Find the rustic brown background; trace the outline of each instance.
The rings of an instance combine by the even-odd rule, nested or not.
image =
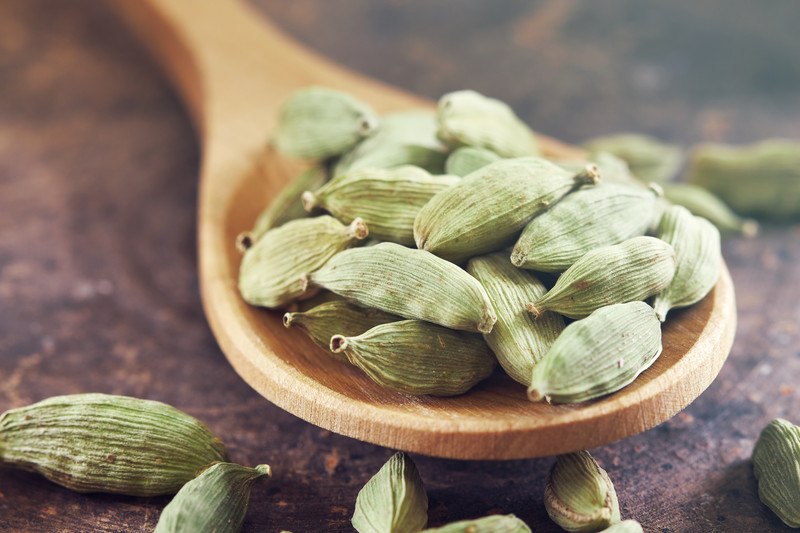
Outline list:
[[[356,493],[392,451],[322,431],[270,405],[239,380],[215,344],[203,316],[197,290],[195,236],[198,148],[182,106],[147,55],[101,3],[88,0],[5,0],[0,3],[0,410],[22,405],[56,394],[98,391],[147,397],[168,402],[206,421],[228,444],[233,459],[242,463],[270,462],[275,479],[254,489],[245,531],[347,531]],[[777,0],[764,4],[742,0],[672,1],[606,0],[602,2],[554,1],[297,1],[259,0],[260,8],[299,38],[345,64],[433,98],[454,88],[471,87],[508,100],[539,129],[573,142],[604,132],[635,129],[683,143],[704,139],[747,141],[774,135],[800,137],[800,46],[796,30],[800,9],[795,0]],[[615,481],[624,516],[639,519],[648,531],[789,531],[759,503],[748,457],[760,428],[775,415],[800,421],[800,267],[800,229],[775,227],[751,242],[732,237],[723,247],[737,287],[740,327],[733,351],[717,382],[686,411],[647,433],[593,451]],[[557,531],[542,507],[543,482],[552,459],[500,462],[467,462],[415,457],[430,494],[430,525],[495,512],[514,512],[540,531]],[[0,475],[0,529],[7,531],[149,531],[167,500],[72,494],[32,474],[1,470]]]

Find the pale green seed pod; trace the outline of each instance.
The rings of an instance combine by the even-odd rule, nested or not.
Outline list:
[[[644,182],[653,182],[662,183],[672,180],[682,165],[684,158],[683,150],[678,146],[666,143],[646,135],[628,133],[595,138],[584,143],[584,147],[593,155],[599,152],[608,152],[626,161],[632,172],[636,177]]]
[[[608,152],[602,151],[591,154],[591,159],[557,159],[552,161],[567,171],[574,173],[578,172],[590,165],[596,165],[604,183],[612,183],[630,186],[640,188],[647,188],[648,185],[633,175],[626,161]]]
[[[478,335],[456,331],[419,320],[406,320],[377,326],[360,335],[351,337],[336,334],[331,338],[330,347],[334,353],[344,353],[351,363],[363,370],[372,380],[384,387],[415,395],[452,396],[462,394],[490,375],[495,368],[496,360],[488,346]]]
[[[203,532],[226,533],[238,533],[244,521],[249,502],[251,488],[254,482],[264,476],[271,477],[271,468],[267,465],[260,465],[250,468],[231,463],[217,463],[207,469],[197,477],[185,484],[161,513],[154,533],[198,533]]]
[[[641,525],[635,520],[630,519],[622,521],[607,528],[602,530],[601,533],[644,533]]]
[[[0,464],[38,473],[55,483],[78,492],[101,492],[143,496],[173,494],[212,463],[225,460],[223,444],[198,420],[168,405],[158,402],[128,397],[93,393],[53,397],[29,406],[7,411],[0,416]]]
[[[286,328],[298,327],[306,333],[316,344],[324,349],[329,350],[330,340],[333,335],[340,334],[347,336],[357,336],[380,324],[402,320],[403,318],[375,309],[360,307],[345,301],[333,301],[323,303],[304,312],[290,312],[283,315],[283,323]],[[337,354],[341,360],[348,360],[344,354]]]
[[[675,249],[676,265],[675,275],[669,284],[656,295],[653,304],[657,315],[662,322],[666,319],[668,311],[673,308],[689,306],[697,302],[707,295],[715,285],[720,276],[722,260],[720,237],[719,231],[706,219],[692,215],[686,208],[679,206],[672,206],[664,213],[657,233],[660,239],[670,244]]]
[[[454,262],[460,262],[468,258],[499,250],[510,244],[526,224],[582,184],[597,182],[598,177],[593,168],[574,176],[549,161],[537,158],[522,158],[501,160],[484,167],[462,179],[459,183],[436,195],[419,211],[414,226],[414,235],[417,247]]]
[[[688,169],[688,181],[709,190],[739,214],[779,220],[800,218],[800,141],[773,139],[747,146],[702,145],[694,149]]]
[[[427,252],[408,248],[392,243],[381,243],[374,246],[347,250],[336,255],[322,268],[311,274],[310,280],[316,285],[334,292],[363,306],[375,308],[407,318],[424,320],[454,329],[486,333],[490,332],[496,320],[496,315],[487,295],[480,283],[460,268]]]
[[[448,157],[445,166],[445,173],[463,177],[492,163],[501,159],[497,154],[488,149],[466,146],[455,149]]]
[[[470,259],[466,270],[481,283],[488,295],[497,316],[497,321],[490,333],[484,334],[484,338],[496,356],[501,366],[512,379],[526,386],[530,385],[533,366],[541,359],[564,328],[564,321],[561,316],[554,313],[545,313],[536,320],[525,309],[525,304],[544,295],[547,291],[544,285],[530,273],[516,268],[510,262],[506,254],[500,253]]]
[[[531,533],[531,529],[521,520],[512,514],[507,515],[492,515],[477,519],[458,521],[436,528],[430,528],[423,531],[423,533]]]
[[[547,514],[564,530],[572,532],[595,532],[620,522],[620,513],[618,501],[614,487],[606,471],[602,469],[587,451],[560,455],[551,470],[545,488],[544,501]]]
[[[291,221],[280,227],[268,231],[251,247],[245,251],[240,267],[239,280],[239,290],[245,301],[253,305],[275,308],[289,303],[306,295],[308,289],[307,274],[323,266],[330,258],[368,235],[368,229],[361,219],[355,219],[348,227],[342,224],[330,215]]]
[[[529,222],[518,239],[511,254],[511,262],[518,267],[545,272],[563,272],[588,252],[600,247],[618,244],[633,237],[644,235],[649,227],[657,197],[657,192],[616,184],[603,184],[579,190],[567,196],[551,208]]]
[[[758,482],[759,499],[766,505],[787,525],[794,528],[800,528],[800,427],[782,419],[774,419],[763,429],[755,446],[752,458],[755,476]]]
[[[546,400],[553,403],[579,403],[610,394],[619,390],[629,384],[655,361],[662,351],[660,323],[651,307],[643,302],[632,302],[600,308],[588,317],[568,325],[543,358],[534,368],[528,394],[530,401]]]
[[[315,192],[307,191],[303,194],[303,204],[308,212],[321,207],[345,223],[357,217],[362,218],[369,228],[372,237],[380,240],[393,242],[414,247],[413,225],[416,215],[433,196],[459,182],[460,178],[453,176],[433,176],[422,168],[411,166],[403,166],[390,169],[364,168],[339,175]]]
[[[682,206],[688,209],[692,214],[705,218],[715,225],[721,232],[732,232],[739,233],[746,237],[752,237],[758,234],[758,223],[751,219],[745,219],[735,214],[725,203],[712,193],[703,187],[684,183],[670,183],[663,186],[665,199],[673,204]]]
[[[308,87],[295,91],[279,110],[278,122],[272,142],[276,149],[289,156],[303,159],[322,160],[344,153],[354,147],[360,140],[373,134],[378,128],[378,117],[368,106],[345,93],[322,87]]]
[[[360,533],[415,533],[423,529],[427,522],[428,499],[421,479],[414,463],[406,454],[399,452],[392,456],[361,490],[357,496],[354,513],[351,521],[354,528]]]
[[[437,108],[438,134],[439,139],[451,148],[466,146],[489,149],[502,157],[520,157],[538,155],[539,151],[534,134],[526,124],[520,120],[509,106],[505,103],[470,90],[463,90],[446,94],[440,98]]]
[[[334,176],[364,168],[393,168],[406,165],[411,165],[423,168],[433,174],[443,174],[447,151],[436,136],[437,126],[434,112],[425,110],[413,110],[391,114],[381,117],[380,128],[375,134],[359,143],[354,149],[343,155],[334,168]]]
[[[526,307],[536,317],[545,311],[553,311],[571,318],[583,318],[600,308],[608,305],[643,300],[659,293],[669,286],[676,272],[676,252],[670,244],[659,239],[644,236],[632,238],[617,245],[598,248],[585,254],[562,274],[548,293]]]

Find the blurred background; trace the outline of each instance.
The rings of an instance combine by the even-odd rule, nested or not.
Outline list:
[[[255,488],[245,531],[348,531],[355,494],[392,452],[320,430],[269,404],[244,384],[225,361],[204,321],[197,288],[195,228],[199,149],[185,110],[149,56],[104,3],[91,0],[0,0],[0,411],[57,394],[97,391],[146,397],[168,402],[207,422],[225,441],[235,462],[270,462],[276,474],[272,481]],[[687,146],[702,139],[749,143],[770,136],[800,137],[800,4],[792,0],[604,1],[346,0],[256,0],[255,7],[301,41],[344,65],[434,99],[453,89],[472,88],[509,102],[535,129],[571,142],[618,131],[639,131]],[[647,531],[789,531],[758,500],[749,458],[757,433],[772,418],[800,413],[796,376],[800,375],[800,230],[795,226],[768,226],[757,239],[728,238],[723,249],[737,289],[739,328],[734,350],[716,382],[689,409],[647,433],[592,451],[614,479],[624,516],[640,520]],[[461,462],[415,457],[430,494],[430,525],[497,512],[516,513],[538,531],[557,531],[542,509],[542,489],[552,459],[500,462]],[[76,495],[29,474],[0,471],[0,531],[150,531],[167,500]]]

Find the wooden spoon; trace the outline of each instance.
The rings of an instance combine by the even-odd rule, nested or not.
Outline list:
[[[667,419],[692,402],[715,378],[730,351],[737,318],[732,283],[726,267],[713,293],[686,311],[674,312],[664,330],[664,350],[657,362],[631,385],[603,400],[576,406],[552,406],[527,402],[524,388],[499,373],[469,393],[455,398],[412,397],[379,388],[357,369],[327,356],[300,332],[283,328],[280,314],[247,306],[236,291],[240,254],[233,244],[238,233],[250,228],[257,214],[290,178],[293,168],[274,158],[262,159],[279,104],[294,90],[312,83],[346,90],[383,112],[431,105],[427,101],[339,67],[292,41],[246,5],[232,0],[117,0],[116,6],[162,64],[188,106],[203,146],[198,228],[200,280],[204,309],[214,334],[231,364],[246,382],[276,405],[314,424],[345,435],[384,446],[436,456],[466,459],[510,459],[549,455],[590,448],[642,432]],[[575,156],[576,149],[543,137],[541,143],[548,155]]]

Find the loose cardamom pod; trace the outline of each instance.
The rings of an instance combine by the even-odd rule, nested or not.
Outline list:
[[[399,452],[391,457],[378,472],[366,483],[357,496],[354,513],[351,521],[354,528],[360,533],[415,533],[423,529],[427,522],[428,499],[421,479],[414,463],[406,454]]]
[[[759,499],[766,505],[787,525],[794,528],[800,528],[800,427],[782,419],[774,419],[763,429],[755,446],[752,458],[755,476],[758,482]]]
[[[128,397],[102,394],[77,394],[53,397],[29,406],[7,411],[0,416],[0,464],[38,473],[59,485],[78,492],[103,492],[142,496],[173,494],[210,464],[225,460],[225,452],[221,442],[198,420],[166,404]]]
[[[455,262],[501,249],[507,246],[528,222],[582,184],[598,182],[598,175],[592,168],[574,176],[554,164],[540,158],[503,159],[484,167],[464,178],[457,184],[435,195],[418,213],[414,226],[414,236],[418,247]]]
[[[568,325],[539,363],[534,367],[528,395],[532,401],[546,400],[555,403],[579,403],[616,392],[630,383],[653,363],[662,351],[660,323],[651,307],[642,301],[601,307],[586,318]]]
[[[436,194],[459,182],[460,178],[453,176],[433,176],[422,168],[411,166],[403,166],[390,169],[364,168],[339,175],[315,192],[307,191],[303,194],[303,204],[308,211],[318,208],[324,209],[339,219],[346,222],[358,217],[362,218],[369,228],[371,235],[376,239],[414,246],[413,228],[415,217],[424,205]]]
[[[593,155],[599,152],[608,152],[626,161],[635,176],[645,182],[654,182],[661,183],[669,181],[675,176],[683,163],[684,156],[681,148],[675,145],[668,144],[649,136],[638,134],[619,134],[591,139],[583,145]]]
[[[346,152],[357,144],[360,140],[373,134],[379,125],[377,115],[366,105],[345,93],[322,87],[308,87],[297,91],[280,107],[277,125],[272,142],[278,150],[292,157],[307,159],[322,160]]]
[[[333,335],[329,346],[334,353],[345,353],[350,362],[364,371],[370,378],[381,386],[415,395],[451,396],[462,394],[493,373],[496,361],[490,349],[480,337],[474,334],[456,331],[419,320],[407,320],[379,325],[358,336]]]
[[[499,253],[470,259],[466,270],[481,283],[488,295],[497,316],[497,321],[490,333],[484,334],[484,338],[495,354],[500,364],[509,376],[523,385],[529,386],[533,366],[541,359],[564,328],[564,320],[556,313],[547,313],[535,320],[525,309],[525,304],[544,295],[547,291],[544,285],[530,273],[515,268],[505,254]]]
[[[347,336],[357,336],[380,324],[402,320],[402,318],[376,309],[365,308],[357,306],[345,301],[333,301],[323,303],[304,312],[289,312],[283,315],[283,323],[286,328],[297,326],[303,330],[316,344],[328,351],[331,337],[336,334],[341,334]],[[346,361],[347,357],[342,354],[340,358]]]
[[[445,173],[463,177],[500,159],[500,156],[488,149],[465,146],[456,149],[448,156],[445,166]]]
[[[291,221],[280,227],[268,231],[244,253],[240,267],[239,280],[239,289],[244,300],[253,305],[275,308],[286,304],[303,296],[308,289],[306,275],[319,268],[338,252],[367,237],[368,229],[361,219],[357,218],[347,227],[329,215],[311,218]]]
[[[497,318],[488,297],[480,283],[460,268],[427,252],[408,248],[392,243],[381,243],[374,246],[352,249],[336,254],[325,266],[311,274],[310,280],[316,285],[329,290],[366,307],[372,307],[407,318],[424,320],[454,329],[489,333]]]
[[[258,479],[264,476],[271,477],[271,468],[267,465],[259,465],[253,468],[244,467],[237,464],[223,462],[214,464],[197,477],[185,484],[161,513],[154,533],[194,533],[203,532],[226,533],[238,533],[244,521],[250,497],[251,486]]]
[[[800,217],[800,142],[794,140],[772,139],[748,146],[712,145],[702,145],[694,149],[688,169],[688,181],[708,189],[739,214],[778,220],[795,219]]]
[[[521,520],[512,514],[507,515],[492,515],[477,519],[454,522],[441,527],[425,529],[422,533],[531,533],[531,529]]]
[[[684,307],[694,304],[710,292],[719,278],[722,263],[720,236],[719,231],[706,219],[692,215],[686,208],[679,206],[671,206],[663,215],[658,231],[658,236],[674,248],[676,260],[675,275],[669,284],[656,295],[653,306],[659,318],[663,323],[669,310],[678,307]]]
[[[619,505],[614,487],[606,471],[602,469],[588,452],[582,451],[559,456],[552,468],[545,488],[544,501],[547,513],[560,527],[571,532],[594,532],[610,526],[620,521]]]
[[[440,98],[437,108],[438,134],[439,139],[451,148],[466,146],[489,149],[502,157],[520,157],[538,155],[539,151],[534,134],[526,124],[520,120],[509,106],[502,101],[487,97],[471,90],[462,90],[446,94]]]
[[[590,165],[596,165],[604,183],[612,183],[631,186],[638,188],[647,188],[648,185],[633,175],[626,161],[608,152],[600,151],[592,154],[591,159],[559,159],[553,160],[554,163],[568,171],[573,173],[578,172]]]
[[[628,239],[645,234],[651,222],[652,214],[657,197],[655,192],[623,185],[602,183],[594,187],[585,188],[567,196],[551,208],[529,222],[516,243],[511,255],[511,262],[518,267],[545,272],[563,272],[588,252],[600,247],[618,244]]]
[[[758,223],[751,219],[744,219],[735,214],[725,203],[712,193],[703,187],[684,183],[664,184],[663,188],[666,200],[673,204],[682,206],[688,209],[692,214],[705,218],[715,225],[721,232],[736,232],[748,237],[754,237],[758,232]]]
[[[544,311],[553,311],[572,318],[583,318],[600,308],[608,305],[643,300],[659,293],[669,286],[676,272],[676,252],[670,244],[659,239],[642,236],[632,238],[620,244],[598,248],[586,253],[560,276],[551,290],[542,297],[528,304],[527,309],[536,317]]]
[[[602,530],[601,533],[643,533],[642,526],[635,520],[630,519],[622,521]]]

